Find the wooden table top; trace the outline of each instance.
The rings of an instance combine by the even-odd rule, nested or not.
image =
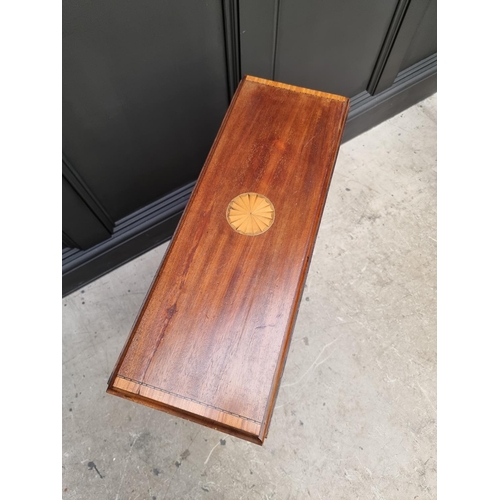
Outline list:
[[[300,300],[348,111],[348,98],[247,76],[241,82],[227,112],[186,209],[109,381],[108,392],[220,430],[261,445],[267,434]]]

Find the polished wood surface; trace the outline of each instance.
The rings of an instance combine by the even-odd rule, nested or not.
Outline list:
[[[188,205],[109,381],[109,392],[260,444],[266,437],[316,236],[348,110],[348,98],[247,76],[241,82],[216,138]]]

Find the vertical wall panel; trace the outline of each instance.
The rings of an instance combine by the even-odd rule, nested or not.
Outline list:
[[[170,2],[161,0],[136,1],[126,0],[88,1],[65,0],[63,7],[63,149],[68,159],[96,198],[115,222],[119,219],[175,189],[197,178],[228,105],[228,98],[222,6],[220,0]]]
[[[365,90],[369,80],[397,4],[397,0],[334,0],[330,1],[320,0],[280,0],[276,56],[275,80],[348,96],[353,96]]]
[[[401,69],[406,69],[433,54],[437,52],[437,0],[431,0],[410,43],[409,47],[402,62]]]
[[[273,79],[275,43],[276,39],[277,19],[279,0],[239,0],[240,24],[240,38],[242,75],[246,74],[268,79]]]

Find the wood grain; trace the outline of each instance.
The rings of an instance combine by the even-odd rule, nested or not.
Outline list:
[[[313,248],[348,110],[348,98],[247,76],[241,82],[216,138],[188,205],[109,381],[108,392],[226,432],[262,445],[267,433]],[[274,211],[273,224],[262,233],[250,224],[244,226],[254,235],[240,234],[228,222],[228,205],[243,193],[257,193],[271,201]]]

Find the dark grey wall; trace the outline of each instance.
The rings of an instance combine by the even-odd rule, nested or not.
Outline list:
[[[432,0],[428,5],[411,41],[408,49],[401,65],[402,70],[406,69],[433,54],[437,53],[437,0]]]
[[[398,0],[371,1],[363,0],[335,1],[308,0],[306,5],[303,0],[282,0],[280,3],[275,76],[277,80],[310,88],[352,97],[366,89]]]
[[[160,0],[136,1],[113,0],[86,2],[65,0],[63,13],[63,147],[66,157],[113,220],[117,221],[178,187],[196,179],[228,105],[224,35],[221,4],[218,0],[172,2]]]
[[[217,0],[171,2],[126,0],[89,1],[63,0],[63,293],[67,293],[146,251],[172,235],[241,76],[248,74],[352,97],[351,112],[344,137],[351,138],[435,91],[435,12],[437,0]]]

